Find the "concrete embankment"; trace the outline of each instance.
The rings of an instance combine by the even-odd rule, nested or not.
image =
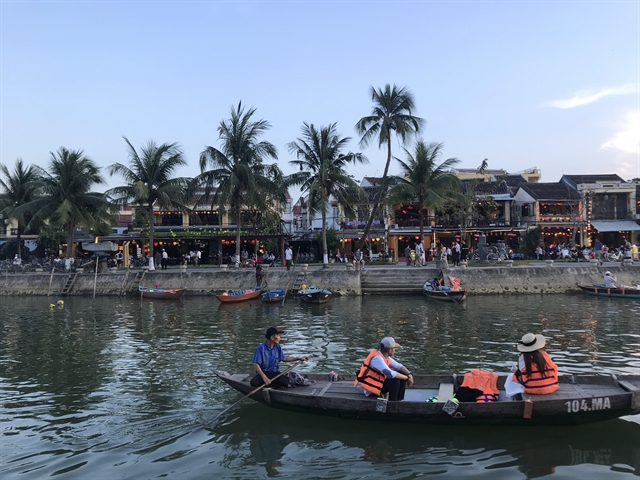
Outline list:
[[[619,285],[640,285],[640,263],[632,266],[607,264],[601,267],[589,265],[568,265],[524,267],[453,268],[445,270],[443,274],[459,277],[463,286],[472,294],[529,294],[578,292],[577,284],[601,283],[605,271],[609,270],[617,277]],[[306,270],[300,267],[291,271],[279,267],[266,270],[266,288],[278,287],[296,289],[302,284],[326,288],[339,295],[419,293],[425,281],[436,276],[439,270],[432,267],[417,268],[401,266],[368,267],[362,273],[333,266],[327,269],[312,267]],[[142,284],[146,286],[157,285],[161,288],[187,288],[190,295],[213,295],[227,291],[250,288],[255,284],[255,271],[250,269],[226,270],[214,267],[188,269],[186,274],[176,270],[147,272],[142,279]],[[33,273],[21,275],[5,275],[0,278],[0,295],[62,295],[74,275]],[[91,296],[95,289],[96,295],[136,294],[139,280],[134,274],[125,275],[124,270],[113,274],[78,274],[67,294]]]

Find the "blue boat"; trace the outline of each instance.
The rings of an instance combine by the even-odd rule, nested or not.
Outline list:
[[[282,302],[286,295],[286,291],[282,288],[277,288],[270,290],[261,294],[262,301],[266,303],[273,303]]]
[[[313,287],[307,287],[298,291],[298,294],[301,300],[308,303],[314,303],[318,304],[328,302],[332,293],[331,291],[324,289]]]

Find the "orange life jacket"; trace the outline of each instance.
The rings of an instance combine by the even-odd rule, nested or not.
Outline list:
[[[544,350],[541,350],[546,362],[547,367],[544,373],[547,376],[543,376],[541,372],[538,371],[536,364],[532,362],[532,372],[526,372],[526,366],[521,370],[522,376],[518,378],[514,374],[514,380],[523,385],[526,393],[533,394],[546,394],[554,392],[559,388],[558,379],[558,369],[557,367]]]
[[[499,396],[499,391],[497,387],[497,381],[498,377],[497,373],[484,371],[477,369],[472,369],[472,371],[465,373],[463,382],[461,386],[482,391],[483,393],[476,398],[476,402],[490,402],[497,401]]]
[[[380,356],[388,367],[390,363],[390,357],[386,358],[377,350],[372,350],[362,364],[354,382],[354,386],[357,386],[360,382],[362,388],[375,395],[380,395],[384,383],[387,377],[384,373],[371,366],[372,359],[376,356]]]

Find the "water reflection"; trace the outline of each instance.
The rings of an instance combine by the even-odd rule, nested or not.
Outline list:
[[[565,476],[591,478],[640,475],[640,417],[584,427],[535,429],[426,427],[335,419],[287,413],[250,403],[241,404],[206,429],[199,428],[240,397],[212,376],[212,370],[250,371],[253,352],[270,324],[285,328],[284,349],[290,355],[312,354],[312,360],[299,371],[352,372],[382,336],[393,335],[402,345],[396,356],[415,371],[450,373],[474,367],[505,371],[518,356],[513,343],[527,331],[542,331],[550,340],[548,349],[563,373],[640,373],[640,302],[571,296],[470,298],[465,305],[443,305],[411,297],[336,298],[323,305],[301,304],[291,298],[283,305],[244,304],[222,305],[214,298],[186,298],[184,302],[149,301],[129,298],[67,299],[64,308],[49,309],[50,298],[3,298],[0,302],[0,424],[1,428],[0,473],[1,478],[41,478],[63,473],[64,478],[109,478],[175,476],[178,471],[183,478],[260,478],[269,477],[312,478],[413,477],[439,474],[493,478],[532,478],[565,471]]]

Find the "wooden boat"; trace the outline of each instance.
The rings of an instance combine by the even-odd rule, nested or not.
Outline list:
[[[138,289],[141,294],[143,298],[160,299],[178,299],[182,297],[185,293],[187,289],[162,289],[158,288],[148,287],[139,286]]]
[[[281,288],[276,288],[271,290],[270,290],[261,294],[262,301],[266,303],[274,303],[281,302],[285,299],[286,291]]]
[[[313,287],[307,287],[298,291],[298,294],[301,300],[308,303],[313,303],[317,304],[324,303],[328,302],[332,294],[329,290]]]
[[[423,286],[423,292],[426,297],[438,300],[458,303],[465,299],[467,295],[466,290],[460,286],[457,290],[453,290],[451,287],[445,286],[437,286],[428,280]]]
[[[354,387],[354,375],[338,375],[338,381],[330,381],[330,374],[310,374],[305,376],[317,382],[313,385],[284,389],[263,388],[250,397],[271,407],[300,412],[347,417],[369,420],[456,425],[515,425],[519,426],[568,425],[592,423],[640,413],[640,375],[567,375],[559,377],[560,387],[556,392],[544,395],[527,395],[525,399],[519,401],[507,399],[503,387],[506,376],[499,377],[500,396],[498,401],[489,403],[467,402],[456,403],[450,400],[455,390],[462,382],[465,375],[415,375],[415,385],[407,388],[404,401],[393,402],[371,396],[365,396],[361,387]],[[254,374],[235,374],[219,371],[215,374],[233,388],[246,395],[255,389],[249,383]]]
[[[607,288],[604,284],[584,285],[578,284],[577,286],[587,294],[606,297],[614,297],[627,298],[640,299],[640,289],[627,286],[623,286],[616,288]]]
[[[219,300],[224,303],[231,303],[240,302],[256,298],[260,295],[262,290],[262,286],[258,286],[251,289],[241,290],[230,292],[226,292],[220,295],[215,295]]]

